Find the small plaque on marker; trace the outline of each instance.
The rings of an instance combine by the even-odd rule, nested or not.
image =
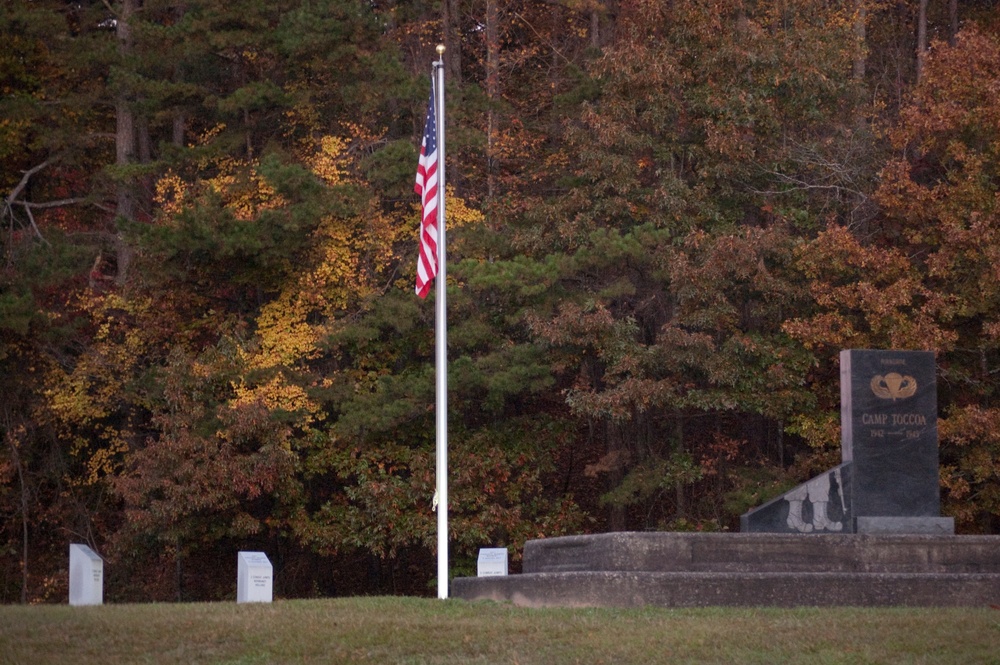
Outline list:
[[[273,568],[265,553],[261,552],[240,552],[238,562],[237,603],[258,602],[272,603],[273,577]]]
[[[480,548],[477,569],[477,577],[504,576],[508,575],[508,552],[506,548]]]

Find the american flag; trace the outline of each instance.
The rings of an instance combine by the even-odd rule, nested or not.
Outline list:
[[[424,299],[429,292],[431,283],[438,272],[437,262],[438,226],[437,214],[438,204],[438,167],[437,134],[435,106],[433,83],[429,102],[414,191],[421,196],[422,210],[422,221],[420,227],[420,242],[416,281],[416,294]]]

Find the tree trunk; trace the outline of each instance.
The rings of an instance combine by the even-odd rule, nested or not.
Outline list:
[[[920,0],[919,4],[917,22],[917,40],[916,79],[918,84],[922,80],[923,74],[924,63],[927,51],[927,16],[928,0]]]
[[[20,600],[21,604],[27,604],[28,600],[29,574],[29,494],[25,478],[23,465],[20,456],[15,435],[10,426],[10,418],[7,418],[7,432],[5,437],[11,452],[12,460],[16,468],[20,491],[22,538],[21,585]]]
[[[172,123],[172,144],[179,147],[183,147],[186,130],[186,116],[182,113],[178,112],[178,114],[174,116]]]
[[[949,41],[949,45],[955,46],[957,42],[957,34],[959,30],[958,5],[958,0],[949,0],[949,16],[950,22]]]
[[[177,596],[177,602],[179,603],[183,602],[183,573],[182,552],[180,538],[178,537],[175,541],[175,584]]]
[[[129,96],[126,90],[119,90],[115,101],[116,109],[116,166],[126,167],[135,161],[137,144],[134,112],[131,107]],[[116,20],[116,30],[119,52],[123,60],[130,56],[134,50],[134,43],[131,30],[131,21],[138,7],[139,0],[122,0],[121,11]],[[129,222],[136,219],[137,203],[132,179],[121,176],[117,189],[117,216]],[[119,286],[124,284],[133,255],[133,250],[126,241],[123,233],[119,230],[116,238],[117,266],[116,282]]]
[[[622,457],[624,451],[621,428],[610,421],[607,421],[606,431],[607,449],[609,457],[611,461],[609,475],[609,491],[618,488],[624,478],[624,464]],[[624,531],[626,527],[626,513],[625,506],[620,502],[611,502],[609,506],[608,523],[608,529],[613,532]]]
[[[22,508],[22,581],[20,600],[22,604],[28,604],[29,572],[29,495],[24,476],[24,470],[15,445],[11,442],[12,449],[16,463],[20,488]]]
[[[866,9],[865,0],[857,0],[853,29],[856,41],[856,50],[853,61],[853,78],[860,81],[864,79],[866,71]]]
[[[590,14],[590,37],[591,47],[596,50],[600,48],[601,37],[600,34],[600,16],[597,6],[595,5]]]
[[[488,102],[487,121],[487,137],[486,162],[487,184],[487,200],[492,202],[495,192],[496,141],[497,131],[496,104],[499,96],[499,17],[498,0],[487,0],[485,20],[486,46],[486,89]]]
[[[187,115],[182,108],[177,108],[172,118],[172,131],[171,140],[172,144],[183,148],[187,123]],[[172,76],[172,80],[177,83],[182,83],[185,79],[185,69],[181,64],[174,68]],[[177,18],[178,22],[182,20],[186,14],[187,7],[182,4],[176,8]],[[392,11],[388,15],[393,16]]]
[[[443,39],[446,49],[444,57],[447,77],[456,84],[461,82],[461,34],[459,28],[460,17],[458,0],[444,0],[441,4]]]
[[[676,518],[684,517],[686,513],[686,503],[684,489],[684,482],[678,479],[675,484],[676,512]],[[684,452],[684,436],[683,417],[678,415],[675,425],[675,431],[676,451],[679,455]]]
[[[782,469],[784,469],[785,463],[785,455],[783,434],[784,430],[783,422],[779,421],[777,424],[777,446],[779,463]]]

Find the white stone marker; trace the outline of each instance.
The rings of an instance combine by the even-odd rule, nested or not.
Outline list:
[[[256,602],[272,602],[273,574],[273,568],[265,553],[261,552],[240,552],[238,559],[238,578],[237,603]]]
[[[69,602],[70,606],[93,605],[103,605],[103,560],[89,546],[82,544],[70,544],[69,557]]]
[[[500,576],[504,576],[508,575],[508,552],[506,548],[480,548],[477,566],[477,577]]]

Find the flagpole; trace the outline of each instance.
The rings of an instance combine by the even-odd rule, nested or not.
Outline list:
[[[438,60],[434,64],[437,93],[437,138],[438,160],[437,253],[438,272],[435,279],[436,299],[435,325],[436,357],[436,468],[438,550],[438,599],[448,599],[448,500],[447,429],[447,351],[446,264],[445,191],[445,152],[444,45],[437,45]]]

